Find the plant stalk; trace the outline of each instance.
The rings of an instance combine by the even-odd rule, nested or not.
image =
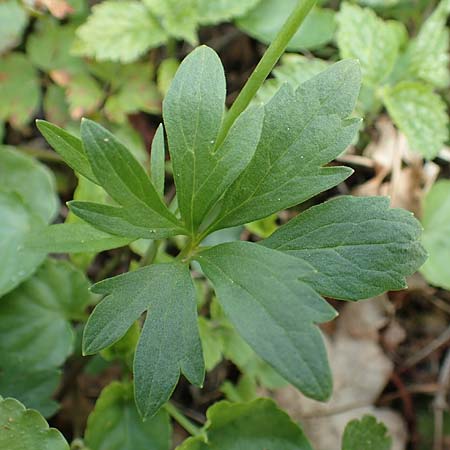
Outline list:
[[[201,434],[201,429],[195,425],[179,411],[177,407],[171,402],[167,402],[164,407],[170,416],[182,427],[192,436],[197,436]]]
[[[220,146],[236,119],[247,107],[279,59],[285,51],[290,41],[312,8],[315,4],[317,0],[299,0],[297,5],[292,12],[273,41],[267,49],[262,58],[249,78],[225,117],[216,142],[216,148]]]

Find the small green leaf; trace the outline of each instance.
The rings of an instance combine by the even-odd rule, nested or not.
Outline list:
[[[66,88],[66,96],[69,107],[71,117],[75,120],[79,120],[85,115],[91,114],[98,110],[103,100],[104,94],[99,84],[95,79],[95,78],[86,73],[81,73],[71,76]]]
[[[94,57],[100,61],[119,61],[123,63],[128,63],[134,61],[151,48],[157,47],[167,40],[166,34],[155,19],[141,2],[135,1],[105,1],[94,6],[87,22],[78,29],[77,34],[81,41],[78,52],[86,56]]]
[[[391,88],[386,88],[383,92],[383,100],[390,115],[397,126],[406,136],[412,149],[420,153],[426,158],[431,159],[435,157],[440,151],[449,137],[449,131],[448,129],[449,121],[445,103],[440,96],[434,93],[432,88],[421,83],[413,82],[402,82]]]
[[[0,272],[0,297],[13,289],[33,274],[37,267],[45,260],[46,252],[37,251],[27,248],[25,243],[29,235],[44,228],[46,224],[39,215],[37,215],[26,205],[21,197],[16,192],[7,192],[0,190],[0,209],[1,213],[0,232],[0,253],[2,256],[2,269]]]
[[[315,270],[304,261],[299,265],[296,258],[256,244],[245,242],[235,242],[219,245],[199,253],[195,258],[200,264],[207,277],[211,280],[219,300],[226,314],[239,333],[256,352],[285,378],[309,397],[321,400],[327,399],[331,392],[331,375],[321,334],[314,324],[332,320],[336,315],[335,310],[304,282],[298,279],[308,277]]]
[[[362,8],[344,2],[337,17],[338,26],[337,41],[340,52],[342,58],[357,58],[360,62],[364,84],[376,87],[391,73],[397,58],[403,40],[406,35],[406,31],[400,22],[388,21],[382,21],[370,8]]]
[[[172,81],[179,67],[180,63],[177,58],[165,58],[158,67],[157,76],[157,86],[160,93],[165,97],[170,87]]]
[[[60,126],[65,126],[69,124],[72,120],[70,116],[69,110],[69,106],[67,102],[65,91],[62,87],[54,84],[50,84],[47,88],[43,102],[44,115],[49,121],[54,123]]]
[[[156,190],[161,197],[165,196],[164,195],[165,171],[165,146],[164,129],[162,123],[158,128],[156,132],[152,142],[151,153],[151,178]]]
[[[187,227],[195,231],[208,213],[215,205],[225,190],[236,178],[249,162],[254,152],[260,136],[260,126],[263,116],[262,108],[250,108],[242,114],[234,124],[221,146],[216,149],[215,144],[224,113],[225,91],[225,79],[222,65],[218,56],[212,49],[202,46],[193,51],[182,63],[172,83],[163,105],[164,122],[168,136],[169,150],[172,159],[179,207]]]
[[[286,413],[277,407],[273,401],[268,399],[258,399],[251,402],[234,404],[223,400],[209,408],[207,414],[208,421],[204,431],[204,435],[188,439],[180,446],[178,450],[206,450],[210,449],[233,450],[259,450],[263,449],[272,450],[313,450],[300,427],[292,421]]]
[[[116,236],[104,232],[84,223],[66,223],[64,224],[54,224],[29,235],[26,241],[26,246],[31,249],[51,253],[62,253],[99,252],[125,246],[135,239]]]
[[[92,287],[93,292],[106,295],[105,299],[96,307],[89,319],[84,332],[83,347],[84,354],[92,354],[112,344],[122,337],[133,323],[148,309],[147,317],[135,355],[134,367],[136,400],[140,412],[143,417],[153,416],[170,397],[182,372],[193,384],[201,385],[204,377],[204,366],[196,316],[196,293],[186,265],[179,263],[169,263],[149,266],[96,284]]]
[[[357,300],[378,295],[385,291],[403,289],[407,286],[405,277],[413,274],[425,260],[425,252],[420,243],[421,229],[419,222],[410,213],[400,209],[389,209],[389,198],[381,197],[364,198],[360,197],[342,196],[313,207],[302,213],[280,228],[270,237],[264,241],[263,245],[286,253],[307,262],[317,270],[307,279],[314,289],[323,295],[346,300]]]
[[[288,84],[284,84],[269,103],[265,104],[265,116],[260,140],[253,158],[249,164],[224,195],[221,211],[212,228],[217,229],[250,222],[267,216],[281,210],[298,204],[327,189],[331,188],[345,179],[352,173],[351,169],[344,167],[322,167],[340,154],[351,142],[360,124],[359,119],[347,119],[353,110],[360,85],[360,71],[357,62],[348,60],[335,64],[325,71],[305,82],[295,92]]]
[[[88,159],[82,144],[81,140],[56,125],[43,120],[37,120],[36,124],[39,130],[53,149],[59,154],[72,169],[84,176],[93,182],[99,185],[99,182],[93,173]]]
[[[50,428],[44,418],[35,410],[26,409],[21,403],[12,398],[2,399],[0,396],[0,448],[11,450],[35,450],[39,449],[52,450],[69,450],[69,445],[59,431],[53,428]]]
[[[360,420],[353,420],[346,426],[343,437],[342,444],[342,450],[358,450],[362,449],[367,450],[391,450],[392,440],[388,435],[386,427],[381,422],[377,422],[375,418],[371,416],[365,416]]]
[[[244,32],[269,45],[274,39],[286,20],[297,4],[297,0],[285,0],[281,2],[277,0],[260,0],[252,10],[237,20],[237,24]],[[336,28],[335,17],[335,12],[330,9],[326,9],[314,7],[288,45],[287,50],[292,51],[320,48],[332,40]]]
[[[23,7],[15,0],[7,0],[0,3],[0,55],[6,52],[20,43],[22,35],[28,23],[28,17]]]
[[[18,193],[33,212],[47,222],[51,222],[55,218],[59,205],[59,201],[56,194],[55,181],[52,172],[45,166],[32,158],[18,152],[12,147],[0,146],[0,188],[6,191],[13,191]]]
[[[212,2],[209,0],[197,0],[197,9],[198,19],[200,23],[209,25],[227,21],[235,17],[239,17],[243,15],[258,4],[260,3],[260,0],[221,0],[217,2]]]
[[[88,289],[89,284],[84,275],[68,263],[62,260],[58,261],[49,259],[34,275],[13,291],[2,298],[0,302],[0,353],[9,353],[20,355],[22,362],[27,369],[44,370],[57,367],[63,363],[73,350],[74,334],[69,320],[80,319],[84,314],[84,310],[90,300]]]
[[[41,97],[41,93],[40,84],[36,70],[23,53],[11,53],[0,59],[0,121],[9,121],[13,127],[18,128],[24,127],[32,118],[37,110]]]
[[[89,416],[84,440],[91,450],[169,450],[171,443],[171,428],[168,414],[162,410],[154,417],[142,422],[133,399],[133,388],[132,384],[113,382],[102,391],[96,403],[94,411]]]
[[[441,180],[434,184],[428,194],[424,197],[422,223],[424,228],[423,239],[423,245],[429,254],[429,258],[421,269],[422,273],[431,284],[441,287],[445,289],[450,289],[450,268],[448,262],[448,257],[450,250],[450,181],[446,180]]]

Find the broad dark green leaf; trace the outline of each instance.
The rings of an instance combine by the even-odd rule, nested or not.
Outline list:
[[[313,207],[302,213],[280,228],[270,237],[263,241],[263,245],[286,253],[310,264],[317,270],[309,275],[308,281],[317,292],[330,297],[348,300],[356,300],[372,297],[389,290],[405,289],[406,285],[405,277],[414,273],[425,260],[425,252],[420,242],[421,234],[421,226],[411,213],[401,209],[389,209],[389,198],[379,197],[364,198],[360,197],[342,196]]]
[[[37,120],[36,124],[39,130],[53,149],[59,154],[72,169],[84,176],[93,182],[99,185],[99,182],[93,173],[82,143],[80,139],[72,135],[63,129],[54,124],[41,120]]]
[[[49,259],[36,273],[17,288],[2,298],[0,305],[0,354],[8,353],[19,355],[26,369],[46,370],[61,365],[73,350],[74,340],[74,335],[70,321],[83,318],[85,308],[90,300],[88,289],[89,283],[82,273],[74,268],[68,262]]]
[[[292,421],[290,417],[271,400],[267,399],[258,399],[252,402],[235,404],[225,401],[219,402],[208,409],[207,414],[208,421],[203,435],[186,440],[179,448],[179,450],[206,450],[210,449],[231,450],[312,450],[311,446],[300,427]]]
[[[113,382],[102,391],[96,403],[94,411],[89,416],[84,440],[91,450],[169,450],[171,445],[171,436],[172,432],[168,415],[163,409],[153,418],[143,421],[139,415],[133,397],[133,384]]]
[[[204,366],[200,340],[198,333],[196,311],[196,294],[187,266],[177,262],[173,263],[153,265],[100,282],[93,286],[92,291],[99,294],[105,294],[106,298],[96,307],[89,319],[84,332],[83,347],[84,354],[92,354],[112,344],[122,337],[131,325],[148,309],[147,317],[136,352],[134,366],[136,400],[141,416],[152,417],[169,398],[182,372],[193,384],[201,385],[204,377]]]
[[[211,280],[219,300],[226,314],[239,333],[257,353],[285,378],[308,396],[322,401],[328,398],[332,388],[331,376],[322,337],[315,324],[329,321],[337,315],[334,309],[300,278],[307,278],[314,270],[311,266],[303,262],[299,265],[297,259],[281,252],[248,242],[236,242],[219,245],[199,253],[195,258],[200,264],[207,277]]]
[[[260,140],[254,156],[250,163],[225,194],[221,211],[213,229],[217,229],[250,222],[305,201],[315,195],[340,183],[352,173],[351,169],[344,167],[322,167],[340,154],[352,141],[360,123],[359,119],[347,119],[353,110],[358,94],[360,83],[360,71],[357,61],[347,60],[333,65],[327,70],[305,82],[295,92],[288,84],[284,85],[265,106],[264,122]]]
[[[387,429],[381,422],[377,422],[375,418],[371,416],[365,416],[360,420],[353,420],[346,426],[343,437],[342,444],[342,450],[391,450],[392,440],[387,433]]]
[[[53,428],[49,428],[48,424],[42,416],[37,411],[29,409],[25,409],[24,405],[12,398],[2,399],[0,396],[0,448],[11,450],[69,450],[69,445],[59,431]]]
[[[169,149],[173,163],[174,175],[177,190],[178,206],[188,229],[195,230],[231,183],[237,178],[253,156],[260,135],[263,112],[261,108],[251,108],[242,114],[235,123],[222,145],[216,149],[215,142],[223,119],[225,96],[225,78],[222,65],[218,56],[212,49],[202,46],[193,51],[182,63],[172,83],[163,105],[164,121],[168,137]]]
[[[0,253],[2,257],[2,269],[0,272],[0,297],[13,289],[23,281],[33,274],[36,269],[45,259],[46,253],[27,248],[25,243],[31,233],[37,233],[45,227],[46,223],[25,204],[21,196],[14,192],[7,192],[0,190],[0,209],[1,213],[0,230]]]
[[[131,238],[117,236],[106,233],[84,223],[67,223],[65,224],[54,224],[29,235],[26,241],[27,248],[41,251],[49,253],[62,253],[99,252],[125,246],[135,239]]]
[[[156,132],[152,142],[151,153],[151,178],[156,190],[162,198],[164,194],[165,174],[165,154],[164,129],[162,123],[158,128]]]

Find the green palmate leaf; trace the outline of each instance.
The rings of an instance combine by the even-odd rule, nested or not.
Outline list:
[[[268,247],[279,250],[309,263],[316,271],[309,276],[308,280],[316,291],[330,297],[348,300],[356,300],[372,297],[389,290],[402,289],[406,287],[405,277],[415,272],[425,260],[425,253],[420,243],[421,229],[419,222],[410,213],[400,209],[389,209],[389,199],[381,197],[364,198],[343,196],[313,207],[302,213],[278,230],[262,244]]]
[[[151,153],[151,178],[156,190],[162,198],[164,194],[165,174],[165,153],[164,130],[162,123],[158,128],[152,142]]]
[[[41,217],[32,211],[24,202],[21,196],[15,192],[7,192],[0,189],[0,208],[2,220],[0,222],[0,253],[2,257],[3,264],[0,273],[0,297],[14,288],[30,276],[43,261],[45,258],[45,252],[38,251],[30,249],[25,246],[25,242],[30,233],[37,232],[45,227],[46,224]]]
[[[99,183],[91,169],[89,161],[82,144],[81,140],[54,124],[39,119],[36,123],[39,130],[48,142],[57,153],[59,153],[68,165],[77,172],[97,184]]]
[[[224,142],[216,149],[215,142],[223,119],[225,96],[225,79],[222,65],[216,53],[203,45],[190,54],[182,63],[172,83],[163,105],[164,121],[168,137],[169,149],[173,163],[174,175],[177,191],[178,205],[187,227],[192,230],[196,230],[207,214],[215,205],[225,190],[243,170],[252,157],[259,139],[263,114],[262,108],[255,107],[249,109],[238,118]]]
[[[376,87],[391,73],[395,63],[401,46],[407,35],[403,26],[400,22],[388,21],[383,21],[369,8],[364,9],[344,2],[337,17],[338,26],[337,41],[342,58],[357,58],[360,62],[364,84]]]
[[[55,190],[55,183],[53,175],[46,167],[32,158],[18,152],[12,147],[0,146],[0,186],[3,190],[17,192],[36,215],[40,216],[42,220],[49,222],[53,220],[57,211],[59,202]]]
[[[306,263],[301,262],[286,254],[248,242],[235,242],[220,245],[199,253],[195,258],[200,264],[207,277],[211,280],[219,300],[226,314],[239,333],[259,355],[280,373],[287,380],[297,387],[307,396],[322,400],[327,399],[331,392],[331,378],[325,350],[320,332],[314,324],[332,320],[337,314],[312,288],[298,279],[309,276],[315,270]]]
[[[381,422],[377,422],[375,418],[371,416],[365,416],[360,420],[354,420],[349,423],[345,429],[342,442],[342,450],[358,450],[362,449],[367,450],[391,450],[392,440],[388,435],[386,427]]]
[[[248,450],[313,450],[300,427],[292,421],[286,413],[278,408],[272,400],[266,399],[258,399],[252,402],[235,404],[225,401],[220,402],[209,408],[207,413],[208,421],[204,431],[204,435],[188,439],[180,446],[178,450],[204,450],[220,448],[222,450],[239,450],[244,448]]]
[[[193,384],[202,385],[204,374],[204,367],[201,346],[197,328],[196,307],[196,293],[186,265],[179,263],[170,263],[149,266],[99,283],[93,286],[93,292],[108,295],[94,310],[85,328],[83,343],[84,354],[92,354],[116,342],[140,316],[144,311],[148,310],[147,319],[136,352],[134,366],[136,401],[141,415],[145,417],[154,415],[169,398],[182,372]]]
[[[322,167],[342,152],[351,142],[360,124],[359,119],[347,119],[354,107],[360,84],[360,73],[358,63],[347,60],[336,64],[303,84],[295,91],[286,83],[265,107],[264,122],[260,140],[253,159],[225,194],[221,211],[213,227],[217,229],[250,222],[304,201],[319,193],[336,185],[345,179],[352,173],[351,169],[343,167]]]
[[[439,88],[446,88],[450,83],[449,58],[449,41],[450,37],[449,32],[446,26],[447,17],[450,12],[450,2],[447,0],[442,0],[437,8],[425,22],[421,28],[418,34],[410,43],[401,62],[405,67],[407,75],[415,77],[425,81]]]
[[[84,440],[91,450],[169,450],[171,445],[171,428],[168,414],[162,409],[155,417],[143,422],[137,410],[133,397],[133,384],[113,382],[104,389],[97,401],[94,410],[89,416]]]
[[[68,223],[51,225],[34,233],[30,234],[26,241],[27,248],[48,253],[62,253],[99,252],[128,245],[135,238],[129,238],[112,235],[104,232],[84,223]]]
[[[286,20],[297,4],[297,0],[260,0],[252,10],[237,20],[237,25],[245,32],[263,42],[268,44],[272,42]],[[288,45],[288,50],[293,51],[305,49],[313,49],[321,47],[331,41],[336,27],[335,20],[335,13],[330,9],[323,9],[316,6],[307,17]]]
[[[445,289],[450,289],[450,268],[448,262],[448,257],[450,250],[450,181],[446,180],[436,182],[425,198],[422,222],[424,227],[423,244],[429,254],[429,258],[421,269],[421,271],[427,280],[434,285],[442,287]]]
[[[274,78],[267,80],[262,86],[257,93],[256,100],[265,103],[267,103],[279,89],[283,83],[288,83],[296,90],[300,85],[321,72],[325,71],[329,66],[329,62],[315,58],[309,58],[296,54],[285,54],[281,59],[281,64],[273,70],[273,74]]]
[[[412,149],[422,154],[425,158],[432,159],[439,153],[449,136],[448,125],[449,121],[444,101],[428,86],[421,83],[413,82],[402,82],[391,88],[386,88],[383,92],[383,100],[390,115],[397,126],[406,136]]]
[[[33,116],[39,105],[41,94],[39,80],[35,69],[23,53],[11,53],[0,60],[0,121],[8,121],[15,127],[19,128],[25,126]]]
[[[81,41],[78,52],[86,56],[94,57],[101,61],[108,60],[125,63],[132,62],[151,48],[156,47],[165,42],[167,36],[158,23],[142,3],[135,1],[124,1],[120,2],[110,1],[104,1],[94,7],[86,23],[78,29],[77,34]]]
[[[22,364],[28,369],[45,370],[56,367],[62,364],[72,351],[74,340],[74,334],[69,320],[82,318],[85,308],[90,299],[88,288],[89,284],[83,274],[64,261],[48,260],[45,264],[30,278],[3,298],[0,303],[0,353],[20,355]]]
[[[28,23],[28,17],[23,7],[15,0],[7,0],[0,3],[0,54],[6,53],[10,49],[19,44],[23,33]]]
[[[69,450],[69,445],[59,431],[53,428],[50,428],[44,418],[36,411],[27,409],[19,402],[12,398],[2,399],[0,396],[0,448],[11,450],[35,450],[39,449],[52,450]]]
[[[51,398],[56,389],[60,381],[60,373],[57,369],[35,370],[28,368],[26,363],[21,362],[20,356],[2,353],[0,364],[0,395],[7,397],[14,397],[28,407],[38,410],[44,417],[49,417],[53,415],[57,409],[59,405]]]

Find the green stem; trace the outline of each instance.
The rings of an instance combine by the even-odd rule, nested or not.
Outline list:
[[[201,429],[195,425],[179,411],[177,407],[173,403],[169,402],[164,406],[169,415],[182,427],[190,434],[193,436],[197,436],[201,434]]]
[[[234,122],[237,118],[247,107],[264,81],[270,73],[275,65],[286,49],[288,44],[316,2],[318,0],[299,0],[297,5],[288,18],[273,41],[267,49],[260,61],[231,107],[224,120],[216,142],[216,147],[220,146]]]
[[[138,266],[143,267],[152,264],[158,252],[159,248],[161,244],[161,241],[157,240],[152,240],[154,241],[150,242],[148,247],[145,253],[141,259]]]

